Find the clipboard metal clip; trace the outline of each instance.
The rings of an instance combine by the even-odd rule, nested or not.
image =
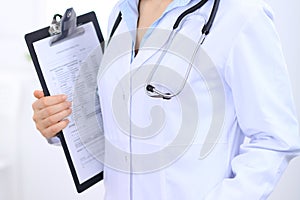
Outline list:
[[[63,16],[56,14],[54,16],[51,24],[49,30],[50,36],[54,36],[50,43],[50,46],[66,40],[67,39],[73,38],[77,36],[81,35],[84,33],[84,29],[81,27],[77,27],[77,19],[76,14],[73,8],[68,8]],[[58,21],[57,18],[61,18]]]
[[[52,22],[49,29],[49,33],[51,36],[59,34],[61,32],[60,29],[60,21],[62,17],[63,16],[59,14],[55,14],[53,18]],[[58,19],[59,17],[59,21]]]

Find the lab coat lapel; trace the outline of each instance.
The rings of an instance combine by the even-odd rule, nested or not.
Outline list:
[[[105,51],[104,57],[102,60],[102,66],[103,70],[110,68],[110,66],[116,63],[117,62],[119,66],[119,69],[117,70],[120,74],[122,73],[126,74],[130,71],[130,67],[132,51],[133,42],[132,39],[132,32],[128,30],[126,23],[122,22],[119,25],[120,29],[116,30],[119,31],[112,37],[110,41],[107,45]],[[113,74],[110,76],[116,76],[117,80],[119,78],[117,74]],[[120,33],[119,30],[123,30]]]

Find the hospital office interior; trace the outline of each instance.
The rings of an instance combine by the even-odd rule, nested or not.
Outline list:
[[[60,147],[48,145],[46,140],[38,133],[32,120],[32,110],[31,105],[34,100],[32,93],[34,89],[41,89],[33,64],[30,59],[24,38],[24,34],[50,25],[53,15],[57,13],[63,14],[67,8],[73,7],[78,15],[91,11],[95,11],[103,34],[106,39],[107,32],[107,23],[110,10],[118,0],[87,0],[83,1],[77,0],[70,1],[66,0],[1,0],[0,15],[1,22],[0,33],[0,150],[0,200],[102,200],[104,195],[104,187],[102,182],[98,183],[81,194],[77,193],[63,152]],[[299,10],[300,4],[298,0],[283,1],[277,0],[265,0],[272,7],[275,14],[275,22],[282,44],[293,89],[298,118],[300,121],[300,59],[299,55],[300,49],[300,14]],[[268,200],[300,200],[300,158],[296,157],[289,165],[271,196]]]

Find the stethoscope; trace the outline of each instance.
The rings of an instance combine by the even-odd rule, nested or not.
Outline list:
[[[201,32],[202,33],[194,50],[186,72],[182,83],[177,91],[172,93],[170,92],[163,92],[156,88],[151,82],[156,71],[164,57],[167,52],[165,49],[162,54],[161,54],[156,64],[155,64],[146,81],[146,85],[145,90],[148,96],[155,98],[160,98],[168,100],[180,94],[184,88],[188,79],[195,57],[200,47],[203,43],[206,37],[209,33],[215,18],[216,14],[218,10],[220,0],[214,0],[213,7],[208,20],[204,25]],[[178,27],[184,18],[186,16],[194,12],[199,9],[203,6],[209,1],[207,0],[202,0],[190,8],[186,10],[178,17],[173,26],[171,33],[170,33],[166,43],[166,49],[168,49],[172,43],[172,41],[176,35],[176,31]],[[114,24],[110,35],[109,42],[122,19],[121,11],[119,14]]]

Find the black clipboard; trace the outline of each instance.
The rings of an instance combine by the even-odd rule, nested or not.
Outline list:
[[[55,43],[70,37],[70,32],[68,32],[74,24],[69,25],[74,22],[77,28],[83,25],[92,22],[98,38],[100,43],[102,47],[104,39],[95,14],[94,12],[90,12],[77,17],[73,9],[69,8],[66,12],[64,16],[55,15],[52,22],[52,25],[33,32],[29,33],[25,35],[25,39],[34,65],[41,85],[44,93],[48,97],[50,94],[45,79],[43,75],[39,61],[34,47],[33,43],[57,34]],[[77,192],[80,193],[103,179],[103,171],[101,171],[97,174],[91,177],[87,180],[83,182],[80,182],[66,142],[65,137],[62,131],[57,135],[60,140],[61,144],[69,166],[76,188]],[[73,17],[73,21],[68,24],[67,22],[65,27],[62,26],[63,22],[72,19],[69,17]],[[56,17],[61,17],[60,23],[56,21]],[[61,25],[61,28],[56,26]]]

